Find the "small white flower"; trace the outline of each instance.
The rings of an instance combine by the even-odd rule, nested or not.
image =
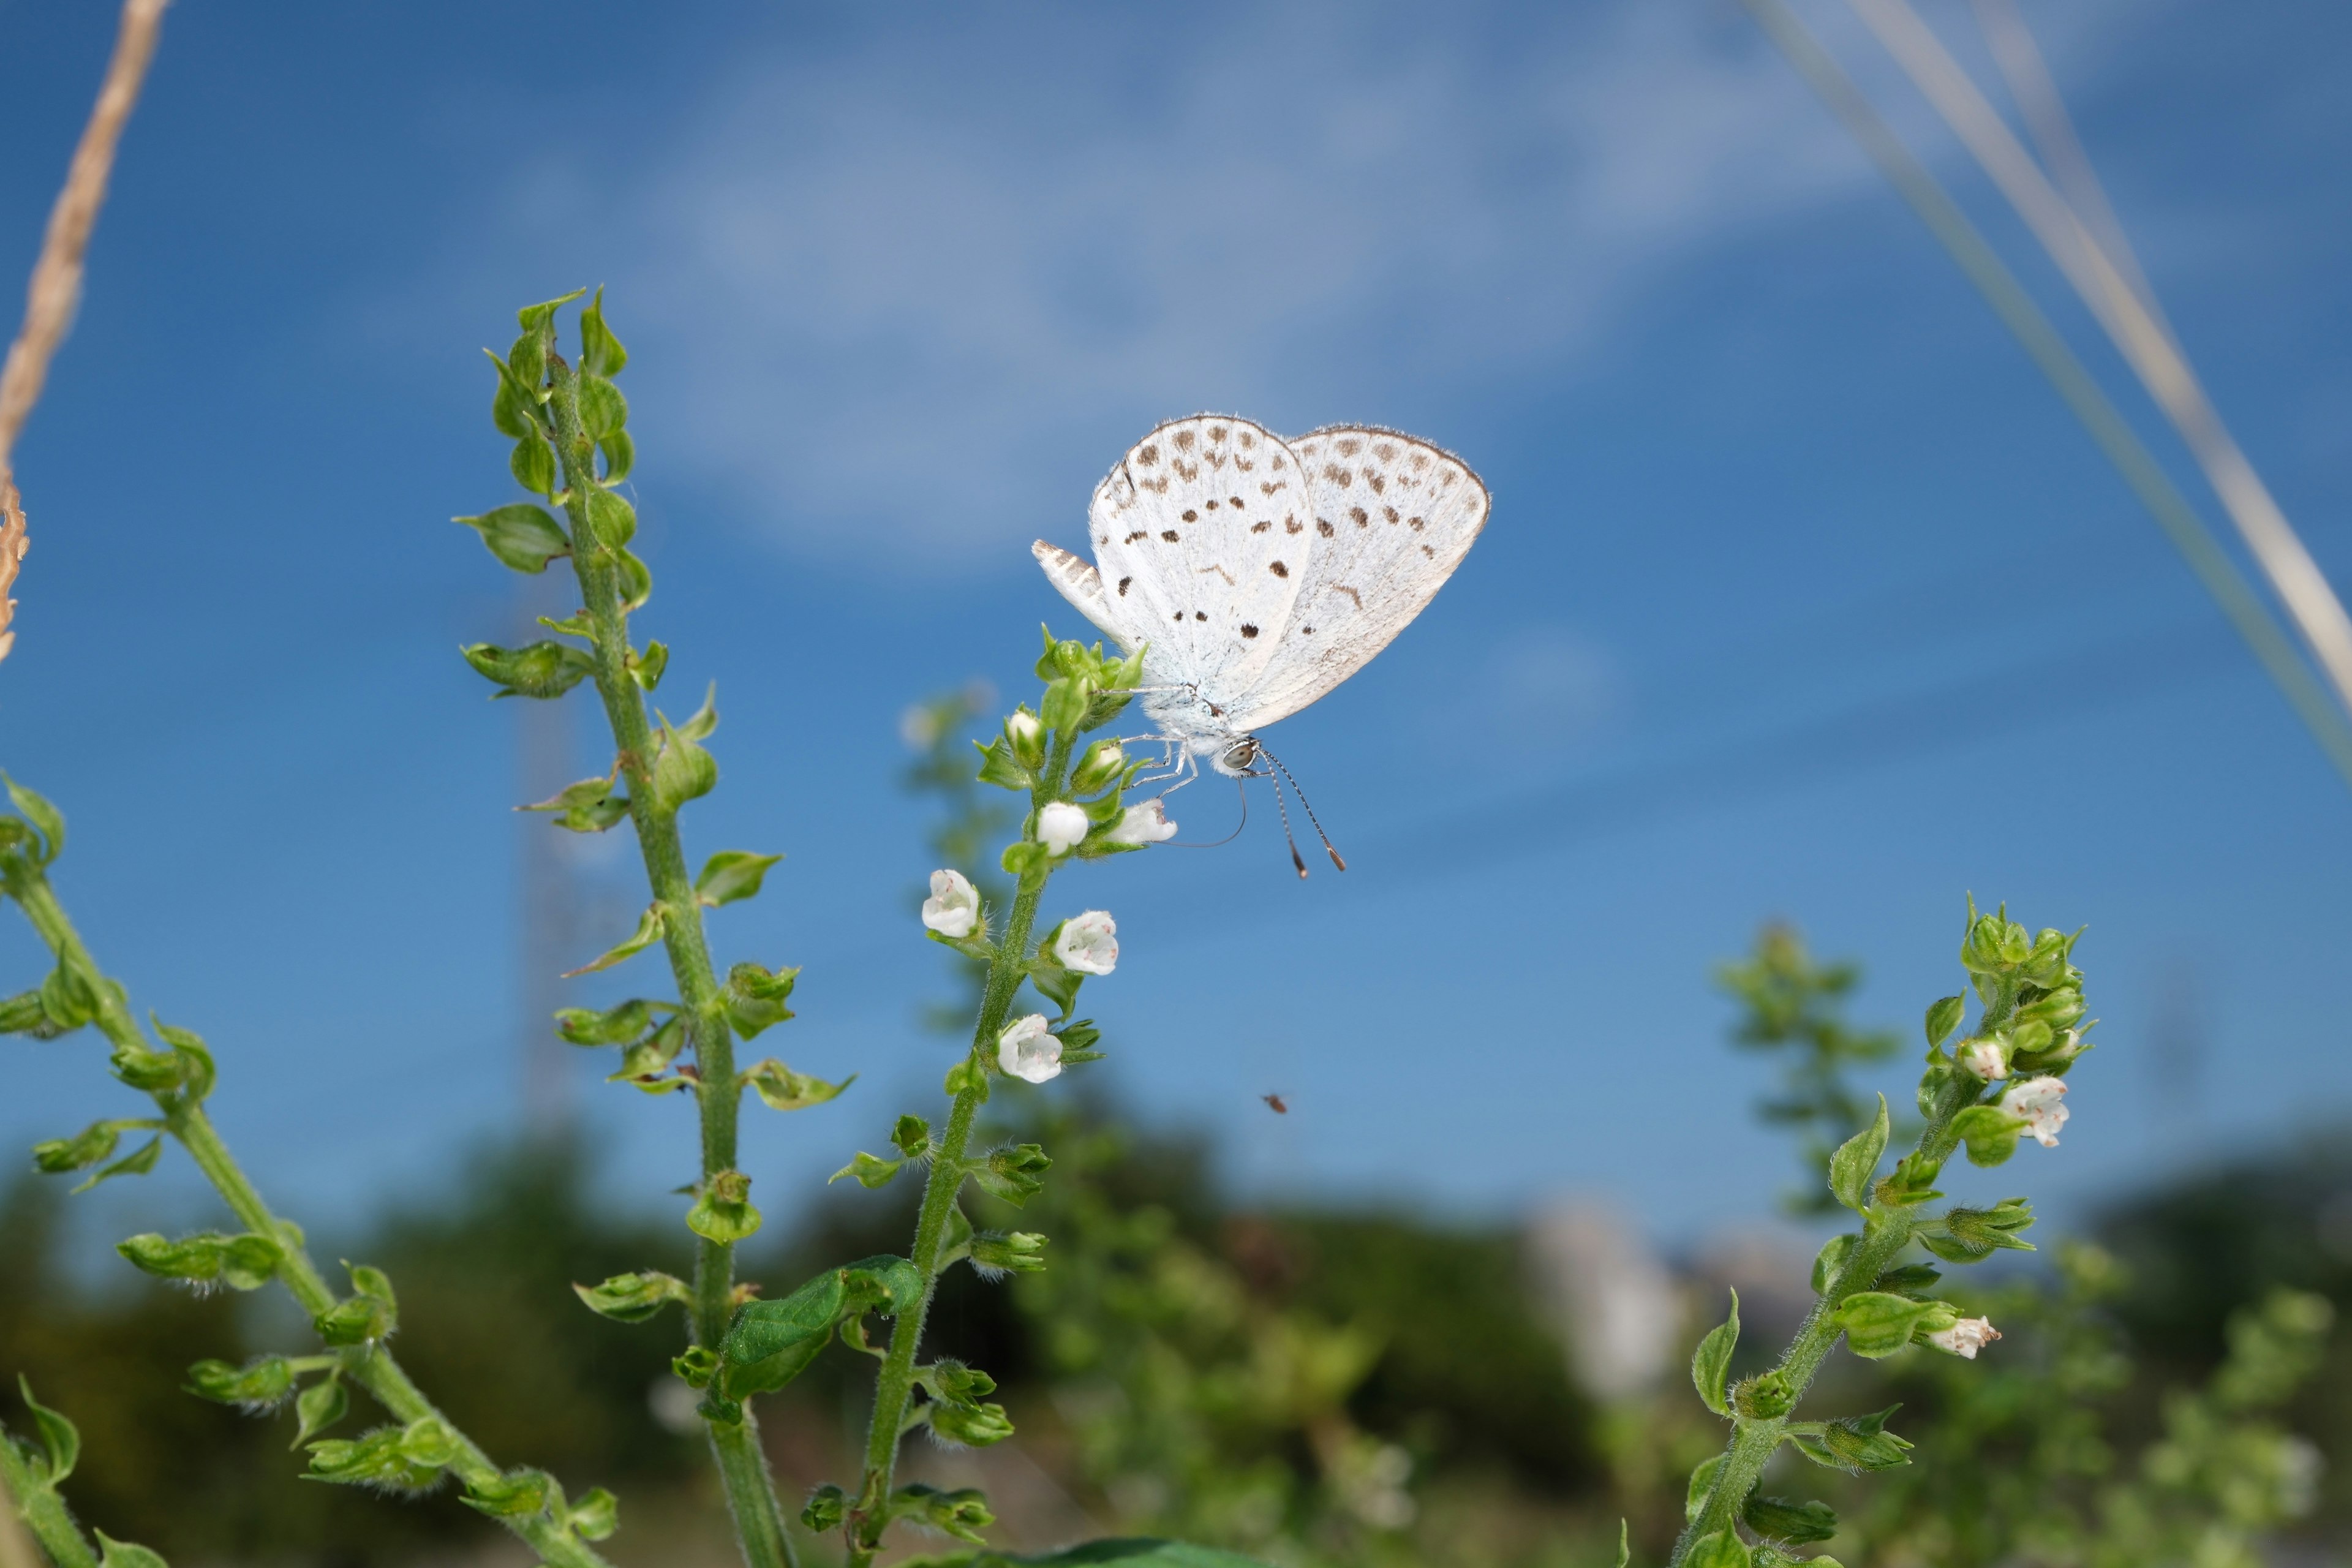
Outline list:
[[[1054,944],[1054,956],[1066,968],[1090,975],[1106,975],[1113,972],[1119,955],[1114,920],[1107,911],[1089,910],[1066,921]]]
[[[1084,810],[1076,805],[1065,802],[1055,802],[1045,806],[1039,814],[1037,829],[1038,838],[1054,857],[1066,854],[1087,834],[1090,825]]]
[[[2057,1146],[2059,1131],[2071,1116],[2063,1101],[2067,1087],[2063,1080],[2051,1077],[2036,1077],[2013,1085],[2003,1096],[1999,1105],[2001,1111],[2027,1121],[2030,1133],[2044,1147]]]
[[[1962,1067],[1984,1081],[1990,1082],[2009,1077],[2010,1067],[2005,1041],[1998,1037],[1980,1037],[1963,1042],[1958,1052],[1958,1060]]]
[[[1017,759],[1029,766],[1034,767],[1044,755],[1043,729],[1038,718],[1024,710],[1008,716],[1004,724],[1005,735]]]
[[[1927,1342],[1936,1348],[1972,1361],[1980,1348],[2002,1337],[1987,1318],[1965,1319],[1959,1320],[1948,1329],[1930,1332],[1926,1336]]]
[[[971,934],[979,920],[979,896],[972,883],[961,873],[952,869],[939,869],[930,874],[930,894],[920,909],[922,923],[929,929],[952,939],[961,939]]]
[[[1161,842],[1172,837],[1178,830],[1177,825],[1166,819],[1160,799],[1153,798],[1138,805],[1127,807],[1118,822],[1107,836],[1109,842],[1121,845],[1141,846]]]
[[[998,1064],[1004,1072],[1033,1083],[1044,1083],[1062,1073],[1061,1041],[1048,1031],[1048,1021],[1043,1015],[1032,1014],[1012,1023],[1002,1031],[998,1049]]]

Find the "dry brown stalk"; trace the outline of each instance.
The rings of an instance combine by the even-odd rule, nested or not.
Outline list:
[[[14,601],[5,597],[27,548],[25,519],[13,476],[13,447],[42,389],[50,360],[68,330],[79,300],[88,245],[105,192],[120,136],[135,103],[156,44],[166,0],[126,0],[113,52],[100,93],[51,215],[41,252],[30,279],[25,319],[0,371],[0,649],[3,659],[13,644]]]

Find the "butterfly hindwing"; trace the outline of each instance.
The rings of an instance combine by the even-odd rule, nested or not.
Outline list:
[[[1312,547],[1289,618],[1251,686],[1235,705],[1234,723],[1245,732],[1274,722],[1310,704],[1365,665],[1421,612],[1458,566],[1486,522],[1491,498],[1475,474],[1453,455],[1416,438],[1373,427],[1330,426],[1293,440],[1289,447],[1307,480]]]
[[[1129,647],[1147,642],[1146,679],[1197,688],[1202,700],[1223,706],[1252,688],[1273,655],[1307,570],[1312,535],[1307,490],[1297,459],[1279,438],[1244,418],[1202,415],[1165,424],[1137,444],[1097,488],[1090,510],[1090,531],[1104,608]]]

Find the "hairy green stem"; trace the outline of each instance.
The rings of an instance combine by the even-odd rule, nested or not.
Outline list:
[[[1668,1568],[1680,1568],[1695,1543],[1717,1531],[1733,1531],[1765,1468],[1788,1434],[1795,1408],[1843,1331],[1836,1314],[1849,1297],[1869,1290],[1915,1235],[1917,1223],[1911,1208],[1873,1203],[1864,1214],[1863,1235],[1801,1326],[1775,1369],[1789,1391],[1790,1415],[1765,1419],[1735,1414],[1733,1434],[1703,1502],[1675,1543]],[[1939,1166],[1958,1146],[1949,1126],[1955,1114],[1976,1100],[1983,1086],[1958,1069],[1937,1096],[1933,1112],[1915,1145],[1915,1152]],[[1976,1032],[1986,1033],[2000,1026],[2015,1006],[2014,992],[2005,989],[1987,1005]]]
[[[866,1568],[878,1549],[915,1375],[917,1355],[940,1271],[939,1259],[950,1216],[964,1182],[971,1133],[987,1091],[984,1069],[972,1071],[954,1098],[948,1125],[930,1162],[910,1258],[925,1282],[920,1300],[912,1311],[898,1316],[877,1380],[864,1474],[850,1520],[850,1568]],[[971,1049],[976,1069],[1004,1021],[1026,972],[1027,950],[1042,893],[1053,869],[1050,864],[1020,877],[1009,918],[990,963]],[[1044,773],[1033,787],[1033,813],[1058,797],[1070,762],[1070,742],[1055,734]]]
[[[657,743],[635,675],[617,552],[595,542],[587,500],[596,486],[595,443],[581,422],[577,373],[551,351],[549,405],[573,544],[572,561],[593,635],[594,680],[617,747],[619,767],[628,782],[632,817],[654,900],[664,913],[664,942],[695,1054],[703,1181],[736,1168],[741,1082],[735,1068],[733,1040],[677,828],[676,807],[660,801],[652,780]],[[752,1568],[793,1568],[795,1559],[752,1417],[746,1409],[740,1423],[705,1423],[747,1563]],[[698,1248],[690,1315],[693,1342],[715,1349],[726,1333],[733,1310],[733,1244],[702,1237]]]
[[[305,1248],[299,1228],[276,1216],[228,1150],[199,1103],[171,1092],[155,1096],[168,1132],[182,1144],[233,1214],[248,1231],[275,1239],[284,1253],[276,1276],[308,1314],[314,1319],[332,1307],[338,1300]],[[118,1047],[151,1052],[153,1048],[117,990],[107,982],[58,900],[45,875],[20,864],[10,875],[8,890],[60,964],[88,978],[97,1004],[96,1026]],[[468,1485],[494,1483],[504,1472],[436,1408],[380,1342],[342,1348],[334,1352],[346,1375],[367,1390],[385,1410],[405,1424],[431,1416],[449,1430],[456,1452],[448,1468]],[[556,1568],[600,1568],[605,1560],[576,1539],[565,1525],[543,1514],[501,1521]]]
[[[98,1556],[81,1535],[62,1499],[49,1487],[4,1430],[0,1432],[0,1510],[14,1510],[56,1568],[97,1568]]]

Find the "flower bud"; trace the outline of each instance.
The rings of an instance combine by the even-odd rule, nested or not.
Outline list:
[[[1045,755],[1044,728],[1039,719],[1024,706],[1007,718],[1004,723],[1004,733],[1014,758],[1024,768],[1034,771],[1043,766]]]
[[[1118,823],[1106,837],[1110,844],[1139,847],[1162,842],[1173,837],[1179,826],[1166,818],[1161,800],[1154,798],[1126,808]]]
[[[1094,743],[1082,756],[1073,775],[1072,787],[1076,793],[1092,793],[1117,776],[1127,764],[1122,746],[1117,739],[1108,737]]]
[[[2058,1133],[2071,1115],[2063,1101],[2068,1088],[2063,1079],[2045,1076],[2030,1079],[2013,1085],[2000,1100],[2000,1110],[2026,1122],[2026,1131],[2044,1147],[2055,1147],[2058,1142]]]
[[[960,872],[943,868],[930,874],[930,895],[921,906],[921,921],[927,929],[954,940],[971,935],[980,918],[979,896],[972,883]]]
[[[2002,1337],[1987,1318],[1966,1319],[1959,1319],[1948,1328],[1926,1333],[1923,1337],[1927,1343],[1948,1353],[1972,1360],[1984,1345]]]
[[[1064,967],[1087,975],[1108,975],[1113,972],[1119,955],[1114,920],[1104,910],[1087,910],[1064,922],[1053,944],[1054,956]]]
[[[971,1243],[970,1257],[974,1267],[985,1272],[1027,1272],[1043,1270],[1045,1266],[1042,1254],[1048,1237],[1035,1233],[1004,1233],[988,1232],[976,1235]]]
[[[1031,1014],[1009,1025],[1001,1032],[997,1053],[999,1067],[1006,1073],[1033,1083],[1045,1083],[1062,1073],[1061,1042],[1048,1031],[1048,1020],[1042,1015]]]
[[[1961,1067],[1985,1082],[1996,1081],[2010,1076],[2010,1044],[2005,1037],[1997,1035],[1967,1040],[1955,1049],[1955,1057]]]
[[[1740,1415],[1748,1419],[1769,1420],[1786,1415],[1795,1405],[1795,1394],[1784,1374],[1776,1370],[1744,1380],[1732,1391],[1732,1403]]]
[[[989,1446],[1012,1436],[1014,1428],[1002,1405],[992,1403],[976,1405],[961,1405],[942,1403],[930,1405],[932,1428],[939,1436],[950,1442],[971,1447]],[[955,1533],[954,1528],[935,1514],[929,1521]],[[992,1522],[982,1507],[975,1524]]]
[[[1083,808],[1067,802],[1054,802],[1045,806],[1038,815],[1037,839],[1052,857],[1065,855],[1087,836],[1091,825]]]
[[[843,1489],[836,1484],[827,1483],[817,1488],[809,1497],[801,1513],[801,1521],[807,1529],[820,1535],[839,1527],[845,1514],[848,1499]]]

